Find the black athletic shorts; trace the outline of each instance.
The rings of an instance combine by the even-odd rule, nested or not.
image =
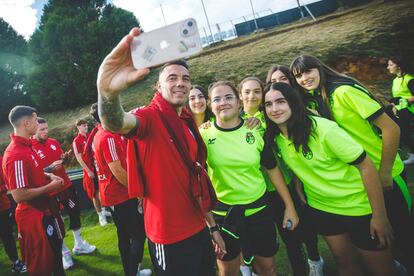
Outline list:
[[[225,242],[227,252],[221,260],[226,261],[232,260],[238,257],[241,251],[243,251],[243,256],[246,264],[250,264],[253,260],[253,256],[267,257],[271,257],[275,255],[278,249],[278,244],[277,233],[274,222],[272,218],[272,213],[269,205],[262,210],[250,216],[246,217],[245,228],[246,230],[245,235],[238,238],[222,230],[220,232]],[[216,222],[219,226],[222,225],[224,217],[214,214]],[[243,247],[244,244],[248,249]]]
[[[156,276],[175,276],[179,275],[184,276],[212,276],[216,275],[215,266],[215,254],[208,228],[206,228],[192,236],[182,241],[175,243],[166,245],[154,243],[148,239],[148,246]]]
[[[371,215],[359,216],[347,216],[334,214],[315,209],[309,206],[308,205],[306,211],[313,226],[316,232],[324,236],[330,236],[342,234],[348,234],[354,246],[361,249],[371,251],[380,251],[384,249],[379,247],[379,241],[376,237],[372,237],[370,233],[370,227]]]

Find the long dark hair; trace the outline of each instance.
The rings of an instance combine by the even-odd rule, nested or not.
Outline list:
[[[206,109],[204,115],[203,123],[209,121],[211,117],[214,117],[214,115],[211,110],[208,103],[209,96],[208,93],[202,86],[198,85],[194,85],[191,87],[191,91],[192,89],[196,89],[200,91],[204,97],[206,101]],[[187,103],[186,107],[189,112],[192,113],[189,105],[189,101],[187,101]]]
[[[355,79],[344,74],[339,73],[325,64],[317,58],[313,56],[306,55],[302,55],[295,58],[291,64],[290,69],[294,77],[308,70],[315,68],[319,71],[320,77],[320,81],[318,89],[321,93],[322,99],[328,114],[322,114],[332,120],[333,118],[329,102],[329,88],[333,87],[337,83],[347,83],[351,85],[355,84],[364,87],[362,84]],[[299,87],[299,89],[303,92],[307,94],[308,92],[304,89],[297,83],[295,78],[295,82]],[[380,103],[377,99],[376,99],[370,94],[372,98]],[[368,94],[370,92],[364,88]]]
[[[266,84],[272,83],[271,82],[271,77],[273,73],[277,71],[281,71],[288,79],[292,87],[296,83],[294,78],[288,66],[278,64],[274,64],[276,65],[273,65],[269,68],[266,79]]]
[[[302,100],[299,93],[286,83],[274,83],[266,86],[263,94],[264,100],[267,93],[273,90],[280,91],[286,100],[291,110],[292,115],[291,116],[287,123],[289,139],[293,140],[297,152],[302,145],[303,150],[306,151],[308,147],[307,145],[311,134],[313,121]],[[278,126],[274,122],[270,120],[266,112],[265,108],[262,108],[265,110],[264,115],[267,126],[264,137],[266,143],[275,149],[275,144],[274,139],[281,131]]]
[[[400,69],[401,71],[401,75],[403,76],[406,74],[414,74],[414,71],[413,66],[408,58],[404,57],[401,55],[395,55],[388,58],[388,59],[395,63]]]

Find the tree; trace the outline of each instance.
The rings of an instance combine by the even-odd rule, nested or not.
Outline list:
[[[93,0],[85,1],[51,0],[45,7],[39,26],[29,41],[29,57],[38,65],[27,81],[31,98],[39,109],[43,111],[49,111],[66,109],[93,102],[97,100],[96,83],[96,77],[99,66],[105,56],[124,35],[134,26],[139,26],[139,22],[132,13],[116,7],[103,1]]]
[[[26,42],[23,37],[16,32],[10,25],[1,18],[0,19],[0,100],[0,124],[7,122],[7,116],[11,108],[16,105],[25,105],[30,104],[30,99],[27,94],[25,88],[25,75],[26,71],[24,66],[28,64],[25,62]]]

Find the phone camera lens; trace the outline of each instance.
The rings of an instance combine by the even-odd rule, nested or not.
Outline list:
[[[188,27],[192,27],[194,23],[192,21],[188,21],[190,22],[187,22]]]
[[[187,35],[189,33],[187,29],[185,29],[181,32],[185,35]]]

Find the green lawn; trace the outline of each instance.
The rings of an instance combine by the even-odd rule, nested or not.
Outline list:
[[[82,235],[89,243],[97,246],[97,251],[90,255],[74,256],[75,267],[67,271],[67,275],[71,276],[90,275],[122,275],[122,268],[117,246],[116,229],[113,223],[103,227],[99,226],[98,218],[95,212],[91,210],[87,210],[82,213]],[[290,265],[288,260],[283,242],[281,242],[281,246],[275,258],[278,275],[291,275]],[[334,262],[324,240],[320,237],[319,242],[319,247],[321,254],[325,260],[325,276],[336,275],[336,271]],[[10,275],[9,261],[5,253],[2,243],[0,244],[0,276],[6,275]],[[409,184],[410,190],[413,196],[414,190],[414,166],[407,169],[409,180]],[[68,232],[65,239],[65,243],[69,248],[73,248],[73,236],[71,232]],[[145,249],[145,254],[143,262],[145,267],[151,267],[151,263],[147,249]],[[69,221],[65,219],[66,225]]]

